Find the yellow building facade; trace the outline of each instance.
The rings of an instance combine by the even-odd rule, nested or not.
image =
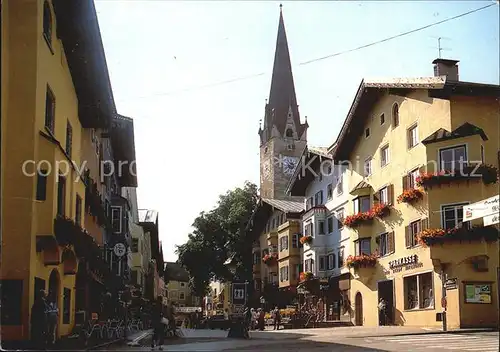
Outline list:
[[[456,77],[452,75],[413,79],[396,79],[384,81],[363,80],[335,145],[331,148],[335,161],[349,164],[349,184],[353,185],[345,224],[350,228],[353,257],[346,259],[353,278],[351,285],[352,322],[356,325],[376,326],[381,325],[441,326],[444,317],[448,328],[498,326],[498,274],[499,260],[498,229],[493,226],[484,227],[481,219],[470,225],[463,223],[463,206],[499,194],[496,179],[498,168],[500,115],[496,98],[500,90],[498,86],[459,82],[456,61],[436,59],[435,64],[457,72]],[[439,176],[439,170],[456,170],[461,158],[464,162],[463,177]],[[382,297],[387,308],[379,311],[378,305]],[[479,176],[472,172],[476,164],[481,165],[477,172]],[[453,228],[463,228],[457,233],[453,233]]]
[[[93,2],[89,1],[76,12],[74,6],[62,1],[22,1],[4,0],[2,4],[2,120],[2,260],[0,271],[2,290],[2,340],[28,340],[30,335],[30,315],[36,291],[44,290],[54,297],[59,308],[58,336],[68,335],[73,328],[75,315],[75,277],[78,263],[73,245],[64,244],[57,238],[55,220],[58,216],[83,227],[85,203],[85,185],[79,171],[82,164],[81,150],[84,127],[100,127],[112,114],[105,102],[110,96],[105,97],[97,87],[92,94],[82,95],[108,74],[103,61],[89,59],[84,69],[85,55],[90,56],[90,52],[73,48],[78,41],[86,42],[87,50],[92,50],[94,55],[103,54],[102,43],[92,42],[91,37],[99,33],[97,23],[88,26],[89,20],[96,19]],[[75,28],[85,23],[87,33],[76,33]],[[97,107],[99,98],[104,102]]]
[[[264,298],[267,304],[274,307],[275,305],[284,306],[291,304],[296,295],[296,289],[301,269],[301,248],[300,241],[301,222],[300,218],[304,208],[303,202],[291,200],[282,200],[262,198],[259,202],[258,206],[253,215],[252,224],[252,232],[255,239],[252,249],[252,262],[254,297],[255,304],[260,304],[260,297]]]

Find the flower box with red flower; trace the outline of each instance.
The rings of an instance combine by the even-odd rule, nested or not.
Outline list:
[[[364,223],[368,223],[372,221],[374,217],[370,212],[362,212],[348,216],[344,219],[343,224],[348,227],[353,228],[354,228]]]
[[[390,213],[390,206],[387,204],[381,203],[379,203],[375,205],[369,212],[373,217],[382,218],[388,216]]]
[[[458,241],[477,241],[484,240],[488,242],[493,242],[499,240],[499,230],[492,226],[485,226],[477,225],[470,228],[465,227],[449,229],[427,229],[420,232],[417,237],[420,244],[424,246],[431,246],[444,243]]]
[[[374,254],[362,254],[355,256],[349,255],[347,259],[346,258],[346,263],[347,267],[356,269],[363,268],[374,268],[378,259],[378,255]]]
[[[410,189],[404,190],[402,194],[398,196],[397,201],[399,203],[405,203],[412,204],[423,198],[423,192],[419,189],[411,188],[413,189]]]
[[[303,282],[312,280],[314,277],[313,273],[311,272],[301,272],[299,278],[300,282]]]
[[[436,185],[449,184],[456,181],[463,180],[480,179],[485,185],[497,183],[498,179],[498,169],[491,165],[482,164],[480,165],[473,165],[459,166],[455,171],[441,171],[433,173],[421,173],[415,180],[418,186],[424,187],[426,189]]]
[[[269,265],[270,264],[274,263],[276,261],[278,257],[277,253],[270,253],[272,254],[268,254],[264,255],[262,259],[264,263]]]
[[[312,236],[308,235],[307,235],[300,237],[300,243],[302,244],[306,244],[310,245],[311,244],[313,240]]]

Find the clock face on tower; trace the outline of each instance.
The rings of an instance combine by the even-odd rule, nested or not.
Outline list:
[[[286,175],[291,176],[293,173],[298,162],[298,158],[297,157],[285,156],[284,155],[282,163],[283,171]]]

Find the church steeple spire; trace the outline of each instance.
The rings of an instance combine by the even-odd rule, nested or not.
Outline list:
[[[278,132],[283,136],[285,131],[290,112],[296,130],[298,138],[300,138],[305,129],[305,125],[301,125],[296,96],[293,77],[290,57],[281,4],[280,5],[280,12],[272,77],[268,103],[266,104],[265,118],[268,131],[263,131],[267,136],[261,136],[263,142],[271,137],[273,126],[276,126]]]

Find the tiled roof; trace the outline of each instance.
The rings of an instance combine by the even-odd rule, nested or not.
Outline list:
[[[399,91],[403,92],[415,89],[421,89],[428,90],[428,96],[432,98],[449,99],[452,95],[472,96],[495,97],[500,96],[500,86],[496,85],[450,80],[445,76],[440,76],[436,77],[398,78],[387,78],[379,79],[375,78],[362,80],[357,91],[343,125],[336,141],[336,148],[331,148],[332,157],[337,161],[347,160],[357,140],[364,130],[365,121],[370,115],[371,110],[378,100],[382,98],[387,91]]]
[[[189,280],[189,274],[186,269],[179,264],[180,263],[172,262],[167,262],[166,265],[166,271],[168,280],[173,281],[177,281],[188,282]]]
[[[368,188],[371,188],[371,185],[364,181],[361,181],[352,189],[350,193],[360,190]]]
[[[446,82],[446,76],[440,76],[438,77],[426,77],[404,78],[369,78],[364,80],[364,86],[367,88],[393,88],[414,89],[418,88],[435,89],[439,89],[443,88]]]
[[[262,198],[262,201],[286,213],[299,213],[303,211],[304,209],[304,203],[302,202],[293,201],[289,200],[280,200],[274,199]]]
[[[488,140],[484,130],[470,123],[466,122],[451,132],[441,128],[437,130],[429,136],[421,141],[424,145],[452,139],[470,136],[475,135],[480,135],[483,140]]]
[[[328,147],[310,147],[308,146],[306,150],[306,151],[319,155],[329,158],[331,158],[331,156],[328,152]]]

